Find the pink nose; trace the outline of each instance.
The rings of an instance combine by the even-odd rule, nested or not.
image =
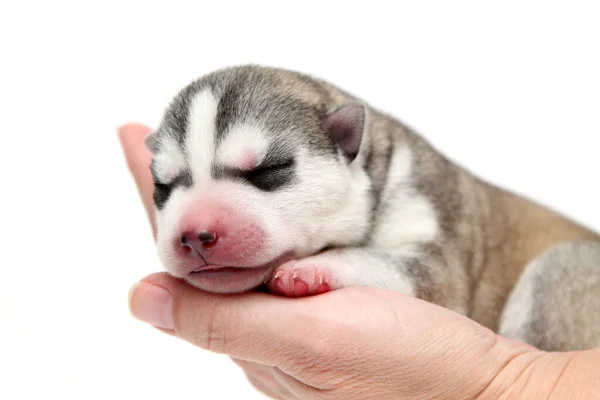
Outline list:
[[[185,233],[181,235],[180,244],[185,254],[194,258],[204,258],[203,255],[205,251],[213,246],[217,243],[219,238],[216,232],[203,231],[198,233]]]

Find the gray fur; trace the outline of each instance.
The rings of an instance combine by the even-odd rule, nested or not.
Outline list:
[[[370,182],[371,224],[360,241],[345,244],[349,249],[334,249],[339,243],[332,242],[324,253],[351,260],[350,254],[363,254],[359,259],[372,261],[372,266],[349,265],[357,277],[355,283],[394,288],[394,284],[377,279],[378,268],[394,272],[398,278],[410,281],[416,296],[464,314],[493,330],[538,346],[543,349],[570,350],[600,345],[600,238],[593,232],[538,204],[484,182],[441,154],[421,136],[392,117],[384,114],[352,95],[324,81],[291,71],[250,65],[223,69],[204,76],[183,89],[174,99],[166,111],[155,145],[160,147],[160,135],[171,135],[184,147],[190,102],[195,93],[209,86],[218,100],[216,145],[223,140],[236,123],[249,122],[262,127],[271,137],[270,161],[286,159],[299,145],[315,153],[343,161],[335,142],[323,126],[323,118],[330,112],[347,104],[360,102],[367,110],[359,156],[353,161],[366,171]],[[389,248],[378,242],[374,233],[402,205],[396,202],[402,195],[409,199],[420,195],[432,204],[440,230],[436,237],[430,241],[410,243],[410,252],[402,248]],[[390,181],[392,160],[406,147],[412,155],[412,174],[408,181]],[[501,320],[524,305],[517,300],[528,296],[532,299],[531,308],[517,324],[500,326]],[[239,173],[214,166],[213,176],[217,179],[238,179]],[[294,168],[283,178],[288,186],[294,186]]]
[[[600,346],[600,284],[600,245],[596,242],[569,242],[557,246],[547,251],[534,260],[526,267],[520,280],[511,294],[505,308],[499,332],[505,336],[522,340],[549,351],[557,351],[565,349],[581,350]]]
[[[278,73],[274,70],[258,68],[251,66],[241,66],[217,71],[200,78],[182,90],[174,99],[166,111],[161,130],[172,134],[183,145],[185,139],[188,114],[191,100],[195,94],[208,86],[219,100],[217,115],[217,141],[221,141],[235,123],[249,122],[261,125],[271,134],[276,135],[291,128],[302,127],[305,135],[294,139],[304,141],[314,152],[333,151],[333,145],[330,139],[322,134],[322,127],[316,124],[326,112],[327,94],[321,87],[311,80],[290,72]],[[308,93],[317,101],[309,103],[296,94],[301,91]],[[295,91],[290,91],[289,82],[292,75]]]

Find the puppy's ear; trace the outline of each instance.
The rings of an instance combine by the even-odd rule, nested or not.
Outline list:
[[[352,162],[358,154],[362,140],[364,130],[366,109],[364,105],[357,103],[351,103],[343,106],[334,111],[329,113],[324,117],[323,122],[324,127],[331,136],[334,142],[342,151],[348,162]]]
[[[157,131],[152,131],[145,139],[145,144],[148,149],[154,154],[157,152],[158,147],[158,143],[157,138],[158,134]]]

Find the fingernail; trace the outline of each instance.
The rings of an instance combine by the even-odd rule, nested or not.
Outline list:
[[[174,326],[172,311],[172,297],[170,292],[162,287],[143,282],[141,282],[132,286],[129,293],[129,305],[131,313],[137,318],[158,328],[173,330]]]

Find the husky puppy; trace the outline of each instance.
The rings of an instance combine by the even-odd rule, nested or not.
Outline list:
[[[519,339],[545,350],[575,350],[600,346],[600,237],[592,231],[539,204],[485,182],[441,154],[413,130],[348,93],[320,79],[284,69],[247,65],[217,70],[189,84],[171,102],[158,129],[148,137],[147,144],[153,154],[152,169],[155,185],[158,254],[168,273],[208,292],[239,293],[264,285],[272,293],[287,296],[307,296],[351,286],[371,286],[408,294],[454,310],[505,336]]]

